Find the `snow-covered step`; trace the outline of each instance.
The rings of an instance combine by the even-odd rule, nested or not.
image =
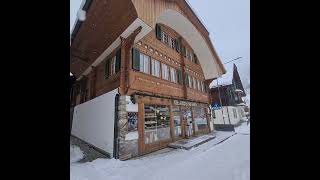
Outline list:
[[[207,135],[203,135],[198,137],[194,137],[190,139],[185,139],[179,140],[175,142],[169,144],[168,146],[172,148],[180,149],[184,149],[188,150],[192,148],[193,147],[195,147],[211,140],[215,138],[215,135],[213,134],[209,134]]]

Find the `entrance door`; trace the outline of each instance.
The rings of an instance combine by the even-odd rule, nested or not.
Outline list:
[[[192,112],[190,107],[181,107],[182,123],[183,121],[182,125],[184,130],[184,135],[183,137],[187,138],[193,135],[194,134],[193,129],[193,123]]]

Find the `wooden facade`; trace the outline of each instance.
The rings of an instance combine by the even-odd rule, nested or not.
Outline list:
[[[210,103],[209,90],[209,84],[210,80],[206,80],[201,66],[196,60],[192,61],[186,57],[181,50],[177,50],[171,47],[157,37],[156,26],[161,27],[161,31],[166,33],[171,38],[171,42],[175,42],[179,40],[179,48],[182,47],[186,49],[192,54],[191,58],[197,58],[191,45],[177,32],[172,28],[157,22],[157,18],[164,11],[168,9],[173,9],[189,19],[190,21],[202,35],[210,48],[213,55],[218,58],[209,38],[209,34],[202,24],[184,0],[135,0],[129,1],[102,0],[100,1],[94,1],[92,6],[88,13],[88,18],[80,29],[71,47],[71,72],[79,77],[94,61],[112,42],[135,18],[139,18],[153,28],[149,33],[137,42],[134,42],[135,38],[141,31],[141,27],[136,29],[126,38],[121,38],[121,44],[116,48],[99,64],[93,67],[91,71],[86,75],[81,77],[73,86],[73,93],[71,99],[71,104],[76,105],[83,103],[108,92],[118,88],[120,96],[131,96],[138,107],[138,147],[139,155],[144,154],[166,147],[169,143],[182,138],[186,138],[186,128],[188,118],[192,120],[192,136],[195,136],[211,132],[210,125],[210,116],[208,109]],[[169,120],[170,138],[160,140],[153,143],[146,143],[145,126],[145,111],[146,107],[151,105],[167,108]],[[134,68],[134,51],[144,55],[150,58],[149,71],[152,69],[151,60],[156,60],[159,64],[159,77]],[[175,133],[173,108],[181,110],[181,114],[175,117],[181,117],[181,135],[177,137]],[[196,108],[201,109],[201,116],[207,120],[206,125],[199,129],[195,121],[197,112]],[[119,8],[123,10],[115,10],[111,8],[108,12],[102,12],[100,6],[109,6],[109,1],[115,8]],[[169,67],[170,70],[168,74],[170,80],[165,79],[163,73],[162,67]],[[114,69],[113,58],[120,64],[118,71]],[[186,105],[179,105],[175,104],[175,100],[185,102]],[[219,60],[218,65],[223,73],[224,68]],[[92,29],[95,29],[97,33],[91,33]],[[84,64],[82,58],[87,59]],[[123,4],[127,5],[123,7],[119,7]],[[179,79],[175,83],[174,78]],[[121,19],[116,19],[112,17],[118,17]],[[182,111],[188,113],[183,115]],[[114,13],[117,15],[109,16]],[[93,38],[89,38],[91,34]],[[190,101],[191,105],[187,105]],[[187,85],[191,82],[192,85]]]

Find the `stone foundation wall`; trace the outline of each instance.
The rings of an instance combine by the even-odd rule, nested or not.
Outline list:
[[[121,160],[125,160],[133,157],[138,156],[138,139],[130,140],[125,140],[125,138],[128,132],[127,127],[128,119],[127,106],[128,102],[125,100],[128,99],[126,96],[120,96],[119,100],[118,109],[119,119],[118,123],[119,141],[119,159]]]

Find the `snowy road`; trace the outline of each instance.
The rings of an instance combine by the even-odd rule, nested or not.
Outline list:
[[[168,153],[151,156],[135,160],[121,161],[113,159],[98,159],[92,162],[86,163],[70,163],[70,180],[133,180],[137,179],[142,180],[177,180],[175,179],[192,180],[198,179],[205,180],[210,180],[214,179],[221,180],[250,180],[250,136],[249,127],[243,126],[237,129],[238,133],[222,143],[218,144],[213,140],[190,150],[180,150],[172,151]],[[224,136],[223,132],[218,132],[217,136]]]

